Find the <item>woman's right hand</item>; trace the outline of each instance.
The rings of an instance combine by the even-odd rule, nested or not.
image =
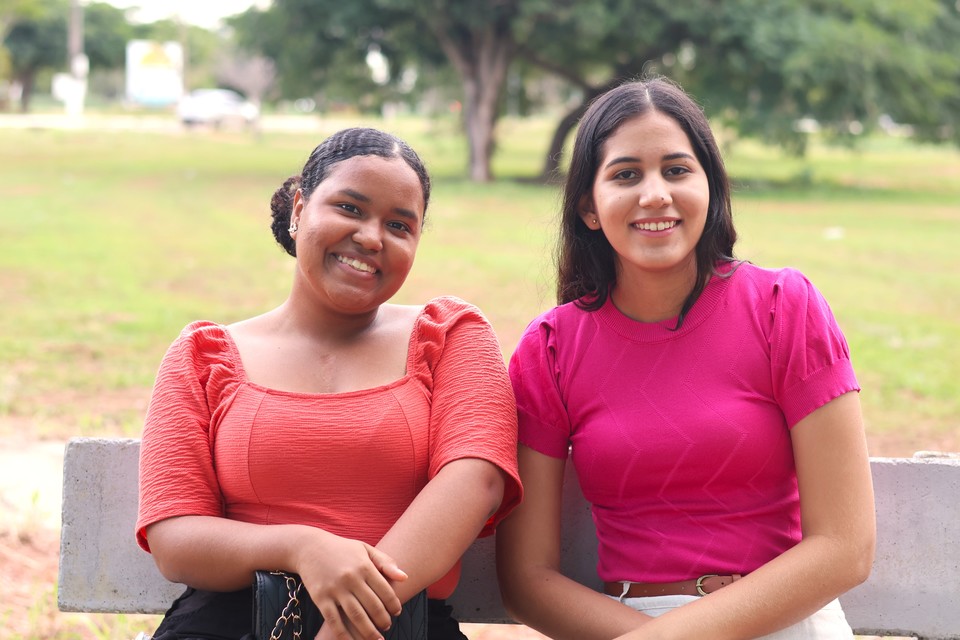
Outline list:
[[[324,618],[325,635],[331,633],[344,640],[376,640],[390,623],[390,615],[401,612],[401,603],[392,585],[406,580],[407,576],[388,554],[360,541],[340,537],[321,529],[304,525],[264,525],[241,522],[220,517],[191,515],[167,518],[147,527],[147,537],[158,568],[168,580],[211,591],[233,591],[250,586],[254,571],[259,569],[292,571],[300,575],[305,587]]]
[[[298,545],[294,565],[313,601],[318,608],[324,620],[322,636],[356,640],[375,640],[383,636],[381,631],[389,628],[392,616],[399,615],[402,605],[390,582],[404,581],[407,576],[390,556],[363,542],[340,537],[315,528],[310,540]]]

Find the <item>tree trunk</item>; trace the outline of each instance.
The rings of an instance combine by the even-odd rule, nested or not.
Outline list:
[[[461,79],[464,93],[464,124],[469,146],[468,173],[473,182],[488,182],[492,180],[491,159],[494,147],[494,131],[498,113],[499,100],[505,81],[509,65],[514,55],[515,47],[508,20],[502,19],[470,29],[451,27],[449,22],[429,21],[442,49],[457,71]]]
[[[588,108],[590,104],[596,97],[617,86],[619,80],[612,79],[601,87],[590,87],[584,90],[584,95],[579,105],[565,115],[556,126],[554,133],[543,164],[541,179],[547,181],[557,178],[564,144],[570,132],[578,123]]]
[[[465,76],[462,80],[464,99],[464,111],[463,116],[468,145],[468,168],[469,178],[475,182],[489,182],[492,178],[492,172],[489,159],[492,154],[493,134],[493,123],[485,120],[481,107],[482,90],[477,79]]]
[[[21,85],[20,108],[21,113],[28,113],[34,89],[36,77],[36,70],[28,70],[19,74],[18,80]]]
[[[559,177],[559,167],[564,144],[567,137],[587,109],[588,100],[584,100],[579,105],[564,116],[557,125],[545,158],[540,178],[546,182]]]

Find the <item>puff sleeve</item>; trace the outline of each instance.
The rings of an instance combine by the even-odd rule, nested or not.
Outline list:
[[[790,428],[814,410],[845,393],[860,390],[854,372],[847,343],[825,299],[806,277],[796,270],[784,268],[775,282],[772,301],[773,330],[771,336],[771,368],[774,396],[782,409]]]
[[[222,327],[213,323],[197,322],[186,327],[167,351],[159,368],[145,421],[140,451],[139,502],[136,537],[138,543],[144,550],[150,551],[145,531],[149,525],[167,518],[184,515],[223,516],[223,501],[213,459],[212,417],[211,400],[215,397],[219,379],[223,378],[225,344]]]
[[[570,446],[571,424],[561,392],[561,377],[557,362],[556,326],[558,319],[555,309],[540,316],[529,324],[510,360],[509,373],[517,402],[519,425],[519,442],[539,452],[557,458],[566,458]]]
[[[432,376],[429,385],[431,397],[429,478],[433,478],[445,464],[460,458],[477,458],[491,462],[503,471],[506,479],[503,499],[497,512],[484,527],[481,537],[492,533],[494,528],[522,499],[522,491],[516,458],[517,428],[516,406],[499,343],[492,327],[479,309],[455,297],[442,297],[429,302],[424,311],[420,329],[422,357]]]

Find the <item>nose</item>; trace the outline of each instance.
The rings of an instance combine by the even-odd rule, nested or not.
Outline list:
[[[373,220],[360,222],[358,227],[352,236],[353,241],[363,248],[369,251],[380,251],[383,247],[382,231],[379,224]]]
[[[658,180],[649,180],[642,185],[638,200],[638,205],[644,208],[656,209],[666,207],[672,203],[672,198],[666,184],[662,181]]]

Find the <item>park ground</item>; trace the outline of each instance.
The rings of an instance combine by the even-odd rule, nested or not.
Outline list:
[[[50,232],[78,219],[93,231],[82,237],[90,244],[109,237],[105,230],[127,230],[127,210],[139,211],[145,202],[166,213],[175,231],[190,222],[204,238],[225,235],[222,211],[247,210],[250,193],[263,189],[276,168],[303,151],[302,133],[319,136],[317,120],[264,120],[265,143],[242,144],[238,135],[199,135],[199,145],[184,153],[186,135],[167,119],[99,121],[97,137],[71,131],[74,123],[0,118],[8,192],[4,210],[71,214],[41,219],[11,214],[5,220],[25,241],[17,264],[30,279],[2,281],[13,269],[0,270],[0,281],[18,295],[6,300],[18,312],[1,317],[0,347],[6,367],[0,370],[0,640],[130,638],[155,626],[157,618],[59,613],[56,606],[62,462],[66,440],[73,435],[136,435],[150,389],[142,380],[163,353],[155,343],[198,307],[223,317],[233,307],[236,291],[179,290],[192,282],[174,268],[200,251],[166,228],[149,232],[164,254],[177,258],[151,265],[147,280],[137,281],[140,253],[151,255],[151,247],[131,241],[93,246],[107,268],[87,274],[84,261],[52,265],[45,256],[75,254],[57,240],[71,235]],[[883,140],[877,153],[825,152],[807,164],[779,156],[749,155],[746,143],[733,166],[752,179],[739,191],[746,253],[767,264],[796,264],[825,286],[855,340],[852,347],[862,365],[869,451],[874,457],[908,457],[921,450],[960,451],[960,431],[956,427],[955,359],[956,329],[955,247],[949,241],[957,222],[956,154]],[[554,199],[543,190],[506,181],[482,191],[448,177],[459,170],[445,136],[432,131],[417,140],[428,149],[444,183],[437,191],[436,222],[421,258],[423,275],[411,275],[418,300],[435,288],[452,291],[498,314],[491,319],[504,345],[513,345],[537,301],[530,302],[545,245],[540,230]],[[285,268],[269,262],[257,282],[243,278],[243,299],[258,309],[287,285]],[[260,246],[240,244],[262,224],[246,214],[229,217],[240,252],[218,247],[217,259],[239,268]],[[142,317],[172,316],[163,327],[136,325],[136,315],[95,313],[88,310],[121,308],[123,300],[96,297],[99,293],[144,291]],[[520,626],[467,625],[470,640],[532,639],[540,636]],[[225,165],[247,177],[238,182],[212,171],[185,173],[181,166],[192,163],[204,168]],[[86,334],[64,338],[57,322],[73,303],[71,322]],[[518,149],[501,156],[529,173],[537,164]],[[510,260],[487,261],[483,243],[509,250]],[[152,135],[105,137],[106,131],[135,127]],[[516,123],[503,145],[518,144],[528,123]],[[190,273],[222,274],[222,264],[190,266]],[[102,284],[74,298],[71,290],[88,280]],[[148,348],[128,335],[132,327],[152,337]],[[104,201],[99,196],[103,184],[126,188]],[[118,144],[135,160],[110,163]],[[55,198],[67,189],[48,189],[50,184],[69,186],[70,200]],[[215,215],[194,217],[184,204]],[[503,212],[510,233],[489,211]],[[169,284],[170,292],[149,287],[158,280]],[[156,273],[157,264],[170,265],[171,272]],[[119,181],[101,177],[116,174],[127,176]],[[125,357],[140,354],[148,364]],[[90,380],[112,382],[92,387]],[[48,286],[54,275],[61,287]]]
[[[26,442],[19,438],[8,436],[0,438],[0,509],[5,516],[0,529],[0,638],[29,638],[34,639],[71,638],[83,639],[112,638],[109,616],[57,612],[55,594],[58,565],[62,461],[65,442],[60,440],[33,440]],[[873,456],[905,457],[920,449],[931,449],[931,440],[910,435],[885,434],[869,440]],[[537,640],[543,636],[525,627],[493,625],[463,625],[470,640]],[[156,619],[142,615],[126,621],[132,637],[139,630],[149,630]],[[960,439],[955,434],[943,436],[934,443],[940,451],[960,451]],[[31,433],[24,425],[7,425],[2,433]]]

